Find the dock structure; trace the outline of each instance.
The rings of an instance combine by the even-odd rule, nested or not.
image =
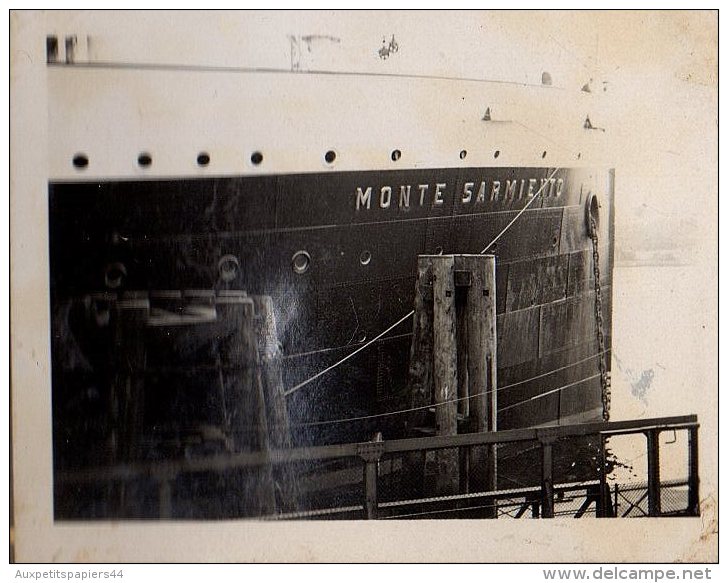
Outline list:
[[[213,474],[219,483],[218,494],[196,501],[199,513],[265,519],[376,519],[446,517],[472,518],[586,516],[699,516],[698,423],[695,416],[501,430],[497,426],[497,361],[495,257],[490,255],[426,255],[418,258],[409,388],[409,438],[385,439],[379,431],[369,441],[295,448],[282,379],[281,355],[272,300],[266,296],[249,296],[242,290],[129,291],[92,296],[97,312],[107,310],[115,354],[108,404],[110,431],[103,465],[56,473],[56,488],[107,488],[108,516],[137,516],[133,500],[141,495],[148,501],[144,516],[167,519],[189,517],[190,493],[203,489]],[[173,455],[149,461],[145,444],[151,434],[145,420],[146,392],[155,387],[169,397],[174,415],[177,392],[201,389],[196,411],[186,413],[186,426],[171,422],[178,434]],[[605,444],[611,435],[644,434],[648,466],[645,484],[609,484]],[[556,470],[561,449],[591,435],[597,444],[597,460],[591,480],[567,481]],[[499,447],[512,445],[520,451],[535,450],[534,483],[507,488],[498,478],[496,454]],[[688,432],[687,477],[683,480],[661,480],[659,435],[666,430]],[[152,431],[164,432],[164,417]],[[195,433],[194,444],[180,432]],[[663,494],[667,492],[670,502],[663,505]]]
[[[142,482],[155,485],[151,514],[166,519],[186,516],[190,488],[197,488],[213,473],[223,482],[217,513],[263,519],[358,518],[375,519],[445,517],[486,518],[551,518],[567,515],[577,517],[699,515],[698,424],[696,416],[502,430],[497,429],[497,353],[495,323],[495,258],[491,256],[421,256],[419,257],[410,371],[411,420],[411,438],[385,440],[379,432],[370,441],[295,448],[283,390],[275,315],[270,298],[235,290],[127,292],[93,298],[106,307],[118,356],[109,399],[111,433],[104,465],[57,473],[57,488],[105,485],[109,492],[110,516],[125,516]],[[194,447],[183,454],[153,461],[145,459],[145,380],[150,375],[162,375],[164,386],[176,379],[187,389],[184,378],[189,371],[215,381],[204,389],[209,396],[195,417],[201,436]],[[611,435],[644,434],[648,464],[647,483],[609,485],[605,442]],[[508,444],[539,451],[541,483],[507,488],[496,479],[496,448]],[[595,479],[565,482],[555,470],[558,447],[591,435],[599,445]],[[688,431],[687,478],[678,480],[661,480],[659,436],[663,431]],[[203,419],[221,429],[217,433],[204,426]],[[663,504],[664,492],[669,492],[670,505]],[[171,354],[174,361],[160,367]]]
[[[105,449],[107,467],[133,467],[147,459],[150,440],[172,450],[171,457],[196,458],[254,452],[265,456],[267,451],[291,448],[290,425],[283,390],[275,316],[270,297],[249,295],[241,290],[157,290],[99,294],[89,299],[108,310],[115,357],[108,401],[109,439]],[[243,505],[246,512],[259,515],[297,511],[296,483],[282,468],[264,463],[228,472],[221,479],[240,501],[220,501],[219,508]],[[194,404],[184,410],[184,424],[173,418],[162,419],[149,428],[148,392],[161,390],[168,397],[173,417],[183,396]],[[180,475],[177,471],[154,472],[154,480],[158,485],[159,517],[175,518],[174,485]],[[109,483],[110,513],[124,516],[129,510],[132,485],[126,480]],[[193,478],[186,486],[194,492],[199,486]]]
[[[491,255],[423,255],[418,258],[418,275],[415,298],[414,321],[410,366],[410,391],[413,408],[419,409],[431,403],[435,411],[435,435],[447,436],[470,431],[478,432],[495,431],[497,427],[497,361],[495,257]],[[451,449],[435,453],[437,475],[434,493],[445,495],[462,491],[495,489],[496,479],[495,449],[491,447],[474,447],[460,455]],[[427,427],[422,427],[424,415],[419,415],[419,430],[427,433]]]
[[[591,515],[598,518],[640,516],[699,516],[699,485],[697,459],[695,452],[699,424],[696,415],[556,426],[549,428],[535,428],[381,441],[234,453],[200,458],[125,464],[58,473],[57,484],[76,486],[103,481],[110,483],[132,481],[141,476],[151,477],[159,484],[161,501],[163,491],[183,475],[267,467],[281,468],[302,463],[330,464],[342,459],[359,466],[359,480],[352,485],[352,495],[345,504],[325,506],[308,505],[299,511],[256,515],[260,519],[348,519],[357,518],[380,519],[450,517],[472,518],[488,516],[494,507],[498,510],[493,517],[521,518],[529,514],[533,518],[553,518],[559,516],[581,517]],[[540,486],[489,490],[412,498],[404,492],[398,497],[384,496],[381,486],[385,479],[382,470],[385,460],[402,459],[411,454],[452,449],[458,450],[507,443],[533,444],[541,450],[543,480]],[[687,431],[689,436],[689,461],[685,480],[661,480],[657,472],[649,471],[647,483],[610,486],[606,483],[604,466],[599,479],[582,482],[561,483],[548,480],[553,474],[553,444],[589,435],[604,437],[631,434],[655,435],[675,431]],[[652,438],[647,438],[647,455],[659,464],[659,449]],[[671,498],[678,500],[668,509],[660,504],[660,493],[671,492]],[[165,509],[160,501],[159,515],[164,517]]]

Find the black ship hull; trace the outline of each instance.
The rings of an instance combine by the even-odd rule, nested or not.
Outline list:
[[[235,289],[273,296],[285,363],[284,386],[292,387],[341,359],[400,319],[412,308],[418,254],[480,253],[530,200],[554,169],[474,169],[347,173],[174,181],[55,184],[51,186],[51,265],[54,313],[61,304],[103,290]],[[605,331],[608,348],[610,332],[612,185],[610,173],[579,170],[558,170],[536,200],[489,251],[497,257],[498,377],[500,386],[521,383],[500,395],[500,428],[521,427],[577,418],[587,420],[601,415],[600,379],[588,378],[599,371],[597,359],[577,362],[596,355],[593,254],[585,217],[587,198],[592,192],[599,196]],[[292,394],[291,412],[301,423],[381,412],[405,390],[412,320],[405,321],[368,349]],[[59,340],[72,331],[57,321],[53,332],[58,385],[66,384]],[[510,405],[567,384],[582,381],[579,385],[509,410]],[[520,381],[565,367],[570,367],[529,383]],[[409,190],[409,209],[400,195],[403,186]],[[112,283],[114,269],[124,269]],[[493,182],[502,183],[495,197]]]
[[[94,467],[106,462],[110,427],[107,394],[115,374],[118,347],[98,315],[99,298],[132,296],[141,290],[245,290],[247,293],[271,296],[281,342],[284,384],[293,445],[363,441],[380,431],[386,439],[407,435],[408,375],[412,318],[402,318],[412,309],[419,254],[481,254],[497,235],[505,233],[486,251],[496,256],[498,429],[599,420],[604,412],[599,354],[607,353],[611,342],[613,172],[570,168],[469,168],[194,179],[195,180],[64,182],[50,184],[51,302],[55,471]],[[142,401],[136,409],[135,460],[185,455],[183,444],[169,450],[170,434],[180,435],[199,426],[227,431],[224,399],[212,388],[217,381],[215,367],[191,370],[184,367],[184,355],[195,349],[183,335],[172,352],[158,351],[155,372],[146,374]],[[594,194],[598,205],[603,338],[601,347],[596,326],[593,240],[588,236],[587,218]],[[243,414],[252,435],[257,422],[255,410]],[[381,339],[370,341],[399,320],[404,320]],[[155,369],[151,350],[144,367]]]

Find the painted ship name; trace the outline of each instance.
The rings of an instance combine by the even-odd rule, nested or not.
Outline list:
[[[357,211],[374,208],[388,209],[395,208],[406,210],[414,206],[425,207],[433,207],[445,204],[447,198],[455,194],[454,189],[448,190],[448,183],[409,184],[393,186],[385,185],[380,187],[366,186],[357,186],[354,194]],[[539,194],[545,197],[561,197],[565,183],[563,178],[527,178],[523,179],[463,182],[461,191],[456,194],[461,204],[476,204],[488,202],[508,202],[532,198]]]

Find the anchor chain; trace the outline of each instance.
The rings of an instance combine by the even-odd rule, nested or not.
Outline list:
[[[604,335],[600,267],[598,237],[598,226],[595,217],[590,216],[590,236],[592,240],[593,258],[593,269],[595,280],[595,305],[596,327],[599,356],[599,368],[601,388],[601,394],[603,410],[602,416],[604,421],[608,421],[610,416],[611,394],[611,381],[606,362],[606,352]]]

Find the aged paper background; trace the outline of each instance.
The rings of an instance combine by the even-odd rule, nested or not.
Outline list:
[[[439,35],[439,44],[423,40],[417,51],[442,71],[472,55],[446,55],[447,39],[464,22],[497,20],[504,36],[511,30],[546,51],[556,51],[564,61],[575,59],[608,80],[609,106],[599,124],[608,129],[614,149],[609,154],[616,169],[616,266],[614,274],[613,419],[697,413],[700,423],[701,519],[579,521],[451,521],[380,523],[354,522],[262,524],[254,522],[54,525],[52,521],[50,416],[47,215],[47,99],[44,52],[47,29],[44,14],[18,12],[11,15],[11,286],[14,477],[17,559],[39,561],[483,561],[713,561],[717,559],[717,12],[641,12],[451,13],[435,16],[427,13],[299,15],[301,31],[316,29],[359,30],[357,18],[365,18],[371,28]],[[113,26],[133,25],[128,15]],[[164,20],[174,26],[174,17],[164,14]]]

